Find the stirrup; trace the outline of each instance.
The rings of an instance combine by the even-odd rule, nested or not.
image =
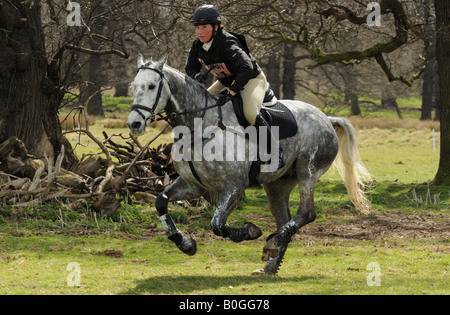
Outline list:
[[[284,161],[283,154],[282,150],[280,148],[279,153],[278,170],[282,168],[286,165]]]
[[[282,150],[280,148],[278,158],[278,163],[277,170],[281,169],[282,168],[286,165],[284,161]],[[267,160],[269,161],[262,162],[261,160],[261,164],[264,165],[270,165],[271,163],[271,159]]]

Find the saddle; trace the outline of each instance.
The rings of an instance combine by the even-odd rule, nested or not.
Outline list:
[[[265,96],[260,113],[270,126],[270,127],[277,126],[279,127],[279,139],[285,139],[293,136],[297,133],[298,129],[297,123],[291,111],[284,105],[278,101],[270,87],[269,83],[267,83]],[[240,125],[245,128],[251,125],[250,124],[245,117],[243,107],[243,102],[241,97],[239,95],[233,98],[233,107]]]
[[[298,129],[297,123],[291,111],[284,105],[278,101],[270,87],[269,83],[267,83],[264,101],[260,113],[266,121],[271,127],[278,126],[279,128],[279,140],[285,139],[293,136],[297,133]],[[261,171],[261,162],[258,157],[258,160],[252,163],[249,174],[249,188],[261,188],[261,185],[259,181],[259,175]],[[250,124],[245,117],[243,107],[243,103],[242,99],[239,95],[233,98],[233,107],[239,123],[244,128],[250,126]]]

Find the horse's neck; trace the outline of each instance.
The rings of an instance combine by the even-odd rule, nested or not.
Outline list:
[[[193,126],[194,118],[202,116],[203,112],[199,110],[214,104],[214,100],[208,91],[194,82],[190,82],[191,79],[171,68],[167,69],[165,67],[172,95],[170,107],[170,111],[177,113],[187,113],[178,116],[177,121],[178,125]]]

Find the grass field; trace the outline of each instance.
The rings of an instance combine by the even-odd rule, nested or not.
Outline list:
[[[208,237],[199,239],[199,252],[193,257],[185,256],[160,236],[147,240],[131,240],[123,238],[91,237],[35,236],[21,239],[4,238],[0,239],[2,250],[0,265],[2,270],[0,294],[246,294],[445,294],[449,294],[448,271],[449,266],[448,253],[445,248],[449,243],[441,240],[394,240],[362,241],[331,239],[300,239],[291,244],[278,276],[251,276],[250,271],[261,267],[260,256],[263,240],[245,244],[232,244],[228,241]],[[70,286],[72,269],[67,270],[68,265],[75,262],[80,266],[80,285]],[[380,286],[369,286],[373,270],[368,268],[370,263],[378,263],[380,270]]]
[[[260,258],[265,239],[275,228],[262,190],[249,190],[229,219],[230,226],[239,226],[249,220],[261,227],[264,236],[257,240],[237,244],[214,236],[209,227],[214,210],[211,206],[199,208],[170,205],[170,209],[179,229],[194,236],[198,243],[198,253],[192,257],[182,254],[164,235],[153,204],[138,206],[125,204],[113,215],[102,217],[92,212],[88,204],[83,210],[73,211],[57,204],[50,204],[20,210],[10,206],[0,207],[0,294],[245,294],[291,295],[296,294],[450,294],[450,187],[435,187],[428,184],[436,172],[439,159],[439,131],[435,132],[436,152],[433,152],[433,125],[392,123],[395,119],[366,118],[352,120],[357,127],[361,157],[374,178],[374,182],[368,193],[374,209],[370,216],[362,216],[355,212],[336,171],[332,169],[322,177],[316,191],[317,220],[295,235],[277,276],[252,276],[250,272],[263,266]],[[121,117],[94,120],[89,129],[100,138],[104,129],[109,135],[128,132],[123,123],[126,113],[115,114]],[[84,135],[77,147],[77,154],[100,151]],[[291,211],[295,214],[299,198],[298,190],[291,193]],[[156,144],[170,142],[170,133],[159,138]],[[150,130],[140,142],[145,144],[156,131]],[[79,140],[76,134],[67,134],[73,145]]]

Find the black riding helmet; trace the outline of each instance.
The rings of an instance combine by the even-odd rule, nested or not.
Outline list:
[[[213,5],[203,5],[199,7],[194,11],[193,17],[191,20],[194,26],[211,24],[213,25],[222,23],[221,22],[221,18],[219,10]]]

